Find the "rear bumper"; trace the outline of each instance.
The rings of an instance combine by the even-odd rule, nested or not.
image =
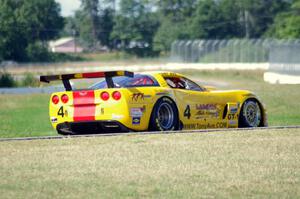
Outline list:
[[[105,120],[103,121],[82,122],[69,122],[61,123],[57,125],[56,129],[58,133],[63,135],[88,134],[92,134],[111,133],[126,132],[133,131],[128,128],[119,122],[118,121],[110,120]]]

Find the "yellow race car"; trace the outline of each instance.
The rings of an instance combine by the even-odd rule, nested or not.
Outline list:
[[[62,80],[66,91],[54,93],[51,95],[49,107],[50,121],[59,134],[86,134],[137,131],[158,131],[189,130],[215,128],[261,127],[267,126],[267,116],[265,108],[262,102],[251,92],[244,90],[219,91],[211,88],[199,85],[186,77],[180,74],[172,72],[148,72],[135,74],[127,71],[111,71],[107,72],[100,72],[69,74],[61,75],[41,76],[39,81],[47,82],[58,80]],[[103,78],[103,80],[83,90],[73,90],[70,81],[72,79],[82,79],[84,78]]]

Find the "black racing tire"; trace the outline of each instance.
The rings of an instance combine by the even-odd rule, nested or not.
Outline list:
[[[177,107],[174,101],[167,97],[161,97],[156,103],[152,111],[151,118],[150,116],[149,129],[151,131],[169,131],[178,130],[179,128],[179,117]]]
[[[242,128],[253,128],[261,126],[262,122],[262,110],[257,100],[253,99],[249,99],[245,101],[241,109],[239,117],[239,127]]]

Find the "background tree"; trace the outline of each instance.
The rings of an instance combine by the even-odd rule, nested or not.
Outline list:
[[[28,44],[26,37],[26,33],[18,21],[17,8],[21,3],[14,0],[0,0],[0,50],[1,58],[5,60],[9,60],[26,61],[26,56],[25,51]]]
[[[213,0],[208,0],[204,1],[200,1],[197,5],[197,7],[193,17],[191,21],[191,34],[192,38],[197,38],[208,39],[215,38],[213,39],[220,38],[224,38],[228,32],[226,32],[225,27],[227,26],[226,21],[224,21],[225,18],[222,12],[221,7],[218,2],[217,2]],[[231,20],[233,19],[228,19]]]
[[[34,57],[35,59],[44,60],[45,52],[47,53],[47,48],[46,41],[56,38],[63,27],[63,19],[60,15],[60,6],[53,0],[0,0],[0,53],[3,60],[27,61]],[[42,55],[40,59],[38,55]]]
[[[155,54],[153,50],[153,37],[159,25],[158,20],[156,14],[152,10],[152,5],[150,1],[144,0],[121,0],[120,5],[120,9],[119,13],[115,16],[115,25],[112,34],[112,38],[119,43],[126,52],[135,54],[139,56],[151,56]]]
[[[190,26],[190,22],[194,12],[195,12],[196,7],[198,0],[159,0],[156,4],[160,25],[154,38],[155,44],[155,50],[162,51],[168,51],[170,48],[173,41],[177,39],[187,39],[191,38],[190,31],[189,32]]]
[[[235,0],[239,2],[240,16],[239,15],[244,31],[244,37],[249,38],[258,38],[262,36],[270,27],[273,24],[275,16],[279,13],[284,11],[288,9],[290,5],[289,1],[285,0],[263,0],[265,1],[257,0],[247,0],[241,1]]]
[[[191,25],[191,32],[192,38],[208,38],[206,39],[217,38],[223,39],[228,38],[261,38],[273,23],[276,14],[285,10],[289,7],[289,3],[284,0],[279,0],[275,1],[271,0],[263,0],[265,1],[257,0],[223,0],[221,1],[208,0],[204,1],[199,1]]]
[[[30,41],[48,41],[57,37],[64,26],[63,17],[60,16],[60,5],[53,0],[23,0],[21,5],[16,11],[18,21],[21,26],[26,29],[26,38]]]
[[[98,36],[100,28],[99,13],[99,9],[100,3],[99,5],[99,0],[82,0],[82,2],[83,12],[81,13],[86,20],[85,23],[90,26],[90,30],[91,34],[93,44],[92,44],[94,47],[97,46]]]
[[[101,31],[99,35],[99,39],[102,45],[106,46],[110,49],[112,49],[114,48],[114,44],[112,39],[111,38],[111,34],[113,30],[113,28],[115,24],[114,19],[115,11],[113,8],[107,7],[101,11],[100,18],[100,23]]]
[[[300,0],[293,0],[293,2],[290,8],[291,9],[285,12],[281,13],[280,13],[276,16],[274,25],[271,27],[267,34],[267,36],[271,36],[283,39],[292,39],[294,38],[299,39],[300,37]]]
[[[96,0],[82,0],[82,8],[77,11],[75,15],[74,20],[76,25],[75,26],[78,30],[80,38],[80,43],[88,49],[93,50],[98,50],[102,46],[106,46],[112,49],[112,42],[110,39],[110,35],[112,31],[114,24],[114,19],[115,9],[114,11],[115,4],[113,1],[109,1],[103,0],[102,1]]]

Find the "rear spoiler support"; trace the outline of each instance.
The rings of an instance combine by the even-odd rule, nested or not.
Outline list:
[[[107,83],[108,88],[113,88],[114,87],[114,83],[112,77],[105,77],[105,79]]]
[[[71,84],[69,80],[62,80],[64,86],[66,90],[67,91],[71,91],[72,89],[72,88]]]
[[[125,71],[108,71],[106,72],[100,72],[82,73],[66,74],[60,75],[40,76],[40,81],[43,82],[50,83],[51,81],[62,80],[64,86],[67,92],[68,91],[72,91],[72,87],[70,83],[71,78],[72,79],[76,79],[95,78],[105,78],[108,88],[114,88],[114,83],[112,78],[116,76],[122,76],[133,77],[134,75],[134,73],[133,72]]]

